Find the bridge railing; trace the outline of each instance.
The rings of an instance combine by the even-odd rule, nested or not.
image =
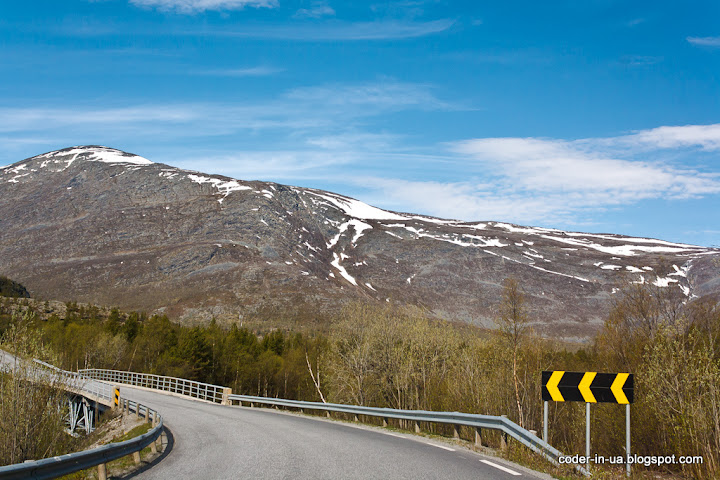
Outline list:
[[[154,424],[153,428],[145,434],[123,442],[109,444],[92,449],[45,459],[4,466],[0,466],[0,480],[31,479],[50,479],[98,466],[98,477],[103,480],[107,478],[106,471],[106,463],[132,454],[136,463],[140,462],[139,452],[149,445],[157,452],[157,443],[163,431],[163,419],[156,411],[146,406],[121,397],[118,406],[129,413],[134,412],[138,419],[143,418],[148,422]],[[89,394],[112,402],[112,386],[89,380],[75,372],[66,371],[39,360],[33,360],[40,367],[34,371],[40,381],[58,380],[57,385],[61,388],[85,395]],[[3,369],[16,362],[25,362],[1,350]]]
[[[192,397],[214,403],[226,403],[231,390],[226,387],[173,377],[115,370],[93,369],[83,369],[78,372],[82,378],[97,380],[114,384],[120,384],[164,391]]]
[[[516,440],[553,463],[558,464],[562,453],[540,438],[534,433],[519,426],[504,416],[479,415],[456,412],[444,412],[413,410],[404,410],[291,400],[275,398],[241,395],[233,395],[230,388],[171,377],[112,370],[88,369],[79,372],[82,377],[114,383],[166,391],[231,406],[233,402],[275,406],[305,410],[313,410],[379,417],[385,419],[390,418],[415,422],[416,431],[419,431],[419,422],[446,424],[454,425],[456,433],[459,425],[475,428],[477,444],[481,438],[482,429],[495,430]],[[585,475],[589,475],[586,469],[577,465],[576,470]]]
[[[40,366],[46,375],[54,375],[62,381],[66,388],[78,391],[80,393],[85,393],[107,402],[100,402],[109,404],[113,397],[112,386],[104,383],[92,381],[76,372],[72,372],[61,369],[55,366],[39,360],[35,359],[33,361]]]

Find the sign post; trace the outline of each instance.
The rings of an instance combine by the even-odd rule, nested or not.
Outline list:
[[[627,373],[569,372],[561,371],[542,371],[542,399],[545,403],[544,408],[544,440],[548,441],[547,426],[547,401],[563,402],[568,401],[581,401],[586,403],[586,455],[588,459],[587,466],[589,470],[590,446],[590,403],[613,403],[626,405],[626,474],[630,477],[630,405],[634,400],[634,375]]]
[[[629,478],[631,474],[631,466],[629,462],[630,458],[631,443],[630,428],[630,405],[628,402],[626,405],[626,474]]]

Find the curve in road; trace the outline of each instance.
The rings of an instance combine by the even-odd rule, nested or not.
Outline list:
[[[464,479],[481,480],[485,479],[552,478],[493,457],[487,457],[464,448],[431,441],[422,437],[401,434],[367,426],[359,426],[291,413],[257,408],[221,406],[145,390],[121,387],[121,395],[143,403],[160,412],[173,437],[173,448],[163,460],[151,468],[139,473],[136,478],[147,479],[241,478],[256,479]]]

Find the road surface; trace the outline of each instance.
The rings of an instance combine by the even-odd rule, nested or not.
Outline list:
[[[496,458],[482,455],[456,445],[372,427],[351,424],[267,409],[215,405],[146,390],[121,387],[121,395],[158,410],[172,436],[171,450],[160,462],[136,475],[140,479],[321,479],[520,479],[549,479],[547,475],[539,474]]]

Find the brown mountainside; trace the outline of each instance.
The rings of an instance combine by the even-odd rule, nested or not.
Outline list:
[[[183,170],[109,148],[92,146],[71,148],[40,155],[0,169],[0,273],[22,283],[37,297],[118,306],[125,309],[167,313],[171,318],[237,320],[259,312],[287,316],[334,312],[345,302],[358,299],[420,305],[439,318],[491,326],[503,279],[514,275],[523,286],[537,330],[566,338],[587,338],[603,321],[616,287],[624,281],[648,282],[689,299],[720,293],[720,250],[609,234],[587,234],[491,222],[462,222],[381,210],[335,193],[265,182],[240,180]]]

